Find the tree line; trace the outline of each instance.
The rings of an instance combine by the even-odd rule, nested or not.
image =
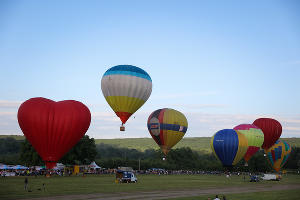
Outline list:
[[[221,164],[212,153],[198,151],[194,151],[188,147],[184,147],[171,150],[165,160],[162,159],[164,156],[160,150],[148,149],[143,152],[135,149],[123,148],[101,143],[96,145],[94,139],[86,135],[58,162],[68,165],[81,164],[89,164],[93,161],[96,161],[101,167],[108,168],[116,168],[120,166],[130,166],[137,170],[146,170],[150,168],[163,168],[167,170],[207,170],[212,171],[216,170],[220,171],[224,170]],[[8,136],[7,138],[0,138],[0,163],[11,164],[21,164],[27,166],[43,165],[43,161],[31,145],[27,140],[17,140]],[[259,171],[263,172],[272,170],[264,155],[263,150],[260,150],[250,159],[248,168],[244,166],[244,160],[240,161],[232,170],[245,171]],[[292,147],[292,152],[284,168],[296,170],[300,168],[300,147]]]

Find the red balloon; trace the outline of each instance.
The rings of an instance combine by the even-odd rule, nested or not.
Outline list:
[[[259,118],[254,121],[253,124],[258,127],[263,131],[264,135],[264,142],[262,146],[262,148],[267,150],[268,149],[274,145],[276,141],[280,138],[282,131],[282,127],[280,123],[277,120],[269,118]]]
[[[85,134],[89,127],[91,119],[91,115],[89,110],[85,105],[80,102],[72,100],[68,100],[56,102],[45,98],[38,97],[36,98],[32,98],[22,103],[18,111],[18,119],[19,125],[28,141],[29,141],[41,157],[49,169],[53,168],[58,160],[74,146]]]

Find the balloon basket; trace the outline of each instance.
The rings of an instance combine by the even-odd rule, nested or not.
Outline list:
[[[125,131],[125,127],[124,126],[120,126],[120,131]]]

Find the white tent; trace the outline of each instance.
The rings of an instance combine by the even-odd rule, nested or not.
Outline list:
[[[91,168],[97,169],[101,169],[102,168],[98,166],[95,162],[94,160],[89,166]]]
[[[57,163],[55,167],[52,169],[59,170],[63,170],[65,166],[65,165],[61,163]]]

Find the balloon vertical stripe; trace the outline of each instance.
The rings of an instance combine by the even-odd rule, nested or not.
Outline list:
[[[287,160],[291,151],[290,145],[283,141],[278,140],[275,143],[272,147],[267,150],[265,150],[265,154],[267,155],[267,159],[270,164],[277,172],[283,167]]]

